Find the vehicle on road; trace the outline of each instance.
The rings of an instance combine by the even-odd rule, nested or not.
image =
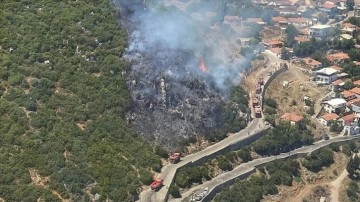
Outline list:
[[[158,178],[152,182],[150,186],[151,188],[151,190],[156,191],[158,191],[163,185],[163,179]]]
[[[324,136],[323,134],[323,139],[325,140],[329,140],[330,139],[329,135],[325,134]]]
[[[173,164],[174,164],[179,162],[181,157],[181,153],[179,152],[172,152],[170,153],[169,162]]]

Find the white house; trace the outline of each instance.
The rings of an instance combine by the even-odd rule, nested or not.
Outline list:
[[[359,114],[360,114],[360,101],[356,102],[355,102],[351,104],[351,108],[354,113]]]
[[[325,100],[322,104],[324,108],[324,110],[328,113],[334,113],[338,114],[342,112],[346,109],[346,100],[342,98],[336,98],[326,101]]]
[[[316,79],[317,83],[329,84],[336,80],[337,80],[337,76],[338,70],[335,69],[330,67],[326,67],[328,68],[319,69],[321,70],[316,71]]]
[[[324,25],[319,24],[312,26],[309,28],[310,32],[310,36],[315,37],[326,37],[329,33],[329,31],[331,27],[330,25]]]

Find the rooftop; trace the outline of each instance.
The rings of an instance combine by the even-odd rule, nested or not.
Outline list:
[[[348,98],[356,95],[352,92],[348,91],[343,91],[342,93],[344,98]]]
[[[348,115],[347,115],[341,118],[344,122],[352,122],[355,118],[355,114],[350,114]]]
[[[331,83],[333,86],[339,85],[343,83],[345,83],[340,79],[338,79],[334,81]]]
[[[307,19],[302,17],[297,17],[299,18],[288,18],[288,22],[295,23],[306,23],[309,21]]]
[[[342,98],[336,98],[329,100],[322,103],[326,103],[332,106],[336,106],[338,105],[345,104],[346,102],[346,100]]]
[[[287,19],[285,17],[279,16],[275,16],[277,17],[272,17],[272,21],[277,22],[287,22]]]
[[[328,68],[323,68],[315,72],[318,74],[332,75],[337,73],[339,71],[330,67],[326,67]]]
[[[302,120],[303,118],[303,117],[296,114],[290,113],[285,113],[282,117],[281,115],[281,119],[288,120],[286,121],[298,122]]]
[[[276,54],[280,54],[282,49],[283,48],[271,48],[270,51]]]
[[[318,25],[314,25],[309,28],[311,29],[326,29],[331,27],[332,26],[328,25],[316,24]]]
[[[337,114],[333,113],[329,113],[324,115],[321,117],[321,118],[327,121],[335,120],[339,118],[339,116]]]
[[[328,67],[331,68],[332,68],[339,71],[342,71],[344,69],[342,67],[334,65]]]
[[[358,87],[356,87],[349,90],[349,91],[354,93],[360,95],[360,88]]]
[[[350,106],[350,105],[354,104],[357,105],[354,103],[358,103],[358,101],[360,105],[360,98],[354,98],[356,99],[351,100],[346,103],[346,106]],[[358,106],[360,106],[359,104]]]
[[[350,56],[349,58],[348,54],[341,52],[340,53],[330,54],[325,57],[331,62],[334,62],[336,60],[341,60],[350,59]]]

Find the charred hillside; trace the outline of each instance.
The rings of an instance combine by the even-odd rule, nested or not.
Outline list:
[[[131,112],[129,112],[126,118],[129,123],[134,126],[139,135],[146,139],[171,149],[178,148],[179,145],[197,137],[202,137],[214,139],[220,139],[229,131],[234,132],[245,126],[246,108],[247,104],[246,93],[238,89],[231,89],[231,79],[228,75],[237,75],[243,64],[224,66],[219,53],[205,41],[201,37],[203,30],[192,31],[193,22],[184,13],[178,15],[163,13],[155,15],[150,9],[143,9],[141,5],[134,3],[125,5],[120,2],[119,6],[127,13],[121,17],[122,24],[129,29],[130,43],[125,56],[132,64],[130,71],[125,73],[127,85],[131,93],[133,103]],[[172,23],[180,24],[185,30],[173,27]],[[152,23],[143,19],[153,19]],[[229,68],[234,68],[233,72],[229,72]],[[171,21],[164,21],[165,17]],[[203,24],[196,27],[205,27]]]

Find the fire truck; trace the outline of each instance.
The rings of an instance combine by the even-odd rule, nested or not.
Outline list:
[[[170,163],[174,164],[179,162],[181,157],[181,153],[177,152],[171,152],[170,155],[169,159]]]
[[[152,182],[150,186],[151,188],[151,190],[158,191],[163,185],[163,179],[158,178]]]

